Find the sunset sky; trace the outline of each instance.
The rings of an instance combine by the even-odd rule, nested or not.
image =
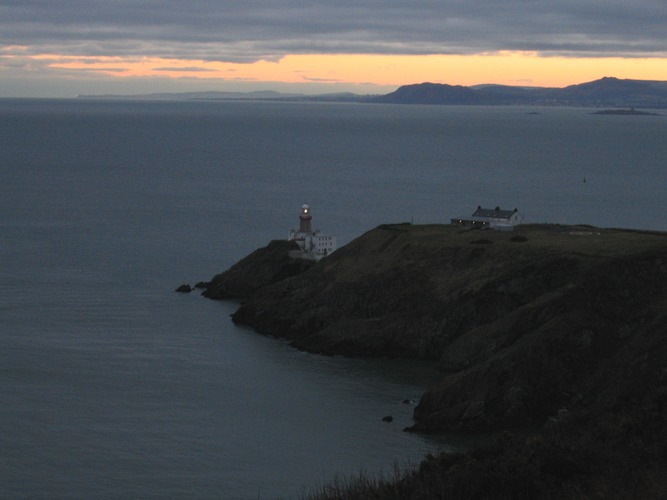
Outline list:
[[[401,85],[426,81],[462,85],[497,83],[512,85],[561,87],[609,76],[632,79],[667,80],[667,2],[663,0],[528,0],[356,1],[248,0],[235,2],[215,0],[0,0],[0,97],[70,97],[80,94],[129,94],[155,92],[279,90],[285,92],[316,93],[349,91],[362,94],[390,92]]]

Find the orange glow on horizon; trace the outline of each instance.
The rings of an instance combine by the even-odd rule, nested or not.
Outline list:
[[[533,52],[501,52],[489,54],[467,55],[416,55],[322,54],[288,55],[276,61],[261,60],[253,63],[237,63],[214,61],[170,59],[148,57],[140,58],[47,55],[31,56],[53,71],[64,70],[71,76],[73,72],[101,74],[119,78],[155,78],[216,80],[244,82],[321,83],[355,85],[397,86],[428,81],[456,85],[471,85],[487,83],[528,86],[559,87],[590,81],[606,76],[632,79],[655,80],[667,80],[667,58],[583,58],[545,57]]]

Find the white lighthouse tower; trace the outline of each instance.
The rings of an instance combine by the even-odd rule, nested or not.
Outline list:
[[[318,229],[312,230],[312,217],[309,205],[305,204],[301,207],[299,218],[299,230],[294,229],[290,230],[288,237],[288,241],[294,241],[299,249],[289,250],[289,256],[296,258],[302,258],[314,260],[318,260],[336,250],[336,237],[334,236],[321,233]]]

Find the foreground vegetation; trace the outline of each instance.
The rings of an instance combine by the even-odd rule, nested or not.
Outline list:
[[[667,493],[667,444],[664,433],[664,420],[630,421],[625,418],[597,421],[594,428],[580,428],[574,423],[567,428],[541,431],[529,437],[519,437],[506,433],[500,434],[493,444],[482,446],[465,453],[445,453],[427,456],[418,467],[401,471],[397,470],[392,477],[374,477],[364,474],[345,480],[337,480],[322,486],[304,497],[309,500],[395,499],[399,500],[456,499],[583,499],[597,498],[612,499],[664,498]]]

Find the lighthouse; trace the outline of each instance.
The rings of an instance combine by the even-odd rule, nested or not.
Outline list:
[[[301,208],[299,216],[299,230],[293,229],[289,231],[288,240],[296,244],[293,249],[289,251],[289,255],[294,258],[301,258],[314,260],[318,260],[336,250],[337,245],[335,236],[324,234],[317,229],[313,230],[312,225],[312,216],[310,208],[308,204],[304,204]]]
[[[300,227],[299,232],[304,233],[312,233],[311,226],[312,217],[310,213],[310,209],[308,205],[304,204],[301,208],[301,212],[299,217],[300,221]]]

